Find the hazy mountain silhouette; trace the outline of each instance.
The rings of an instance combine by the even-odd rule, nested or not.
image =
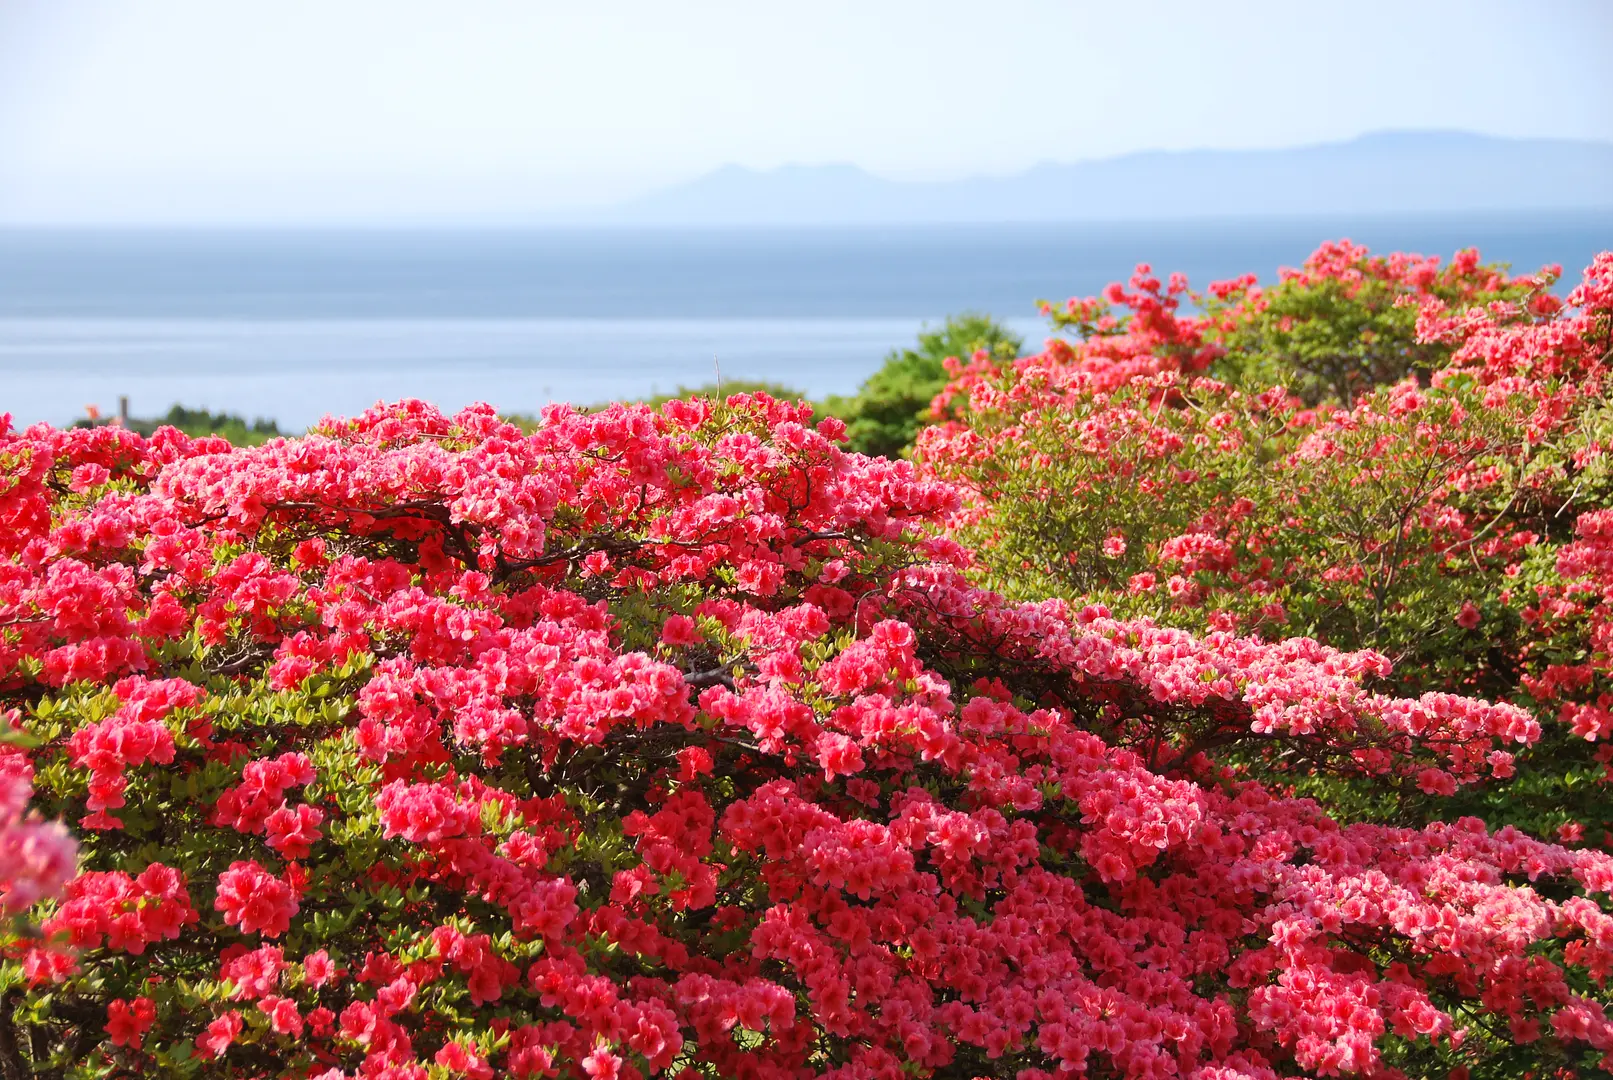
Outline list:
[[[607,210],[599,218],[613,223],[675,226],[885,224],[1107,220],[1327,214],[1377,214],[1613,208],[1613,143],[1554,139],[1512,139],[1456,132],[1383,132],[1342,142],[1279,150],[1147,152],[1066,164],[1045,163],[1018,175],[943,182],[905,182],[882,179],[852,165],[788,166],[762,172],[733,165]]]

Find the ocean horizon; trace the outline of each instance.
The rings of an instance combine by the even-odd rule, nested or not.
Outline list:
[[[327,414],[352,414],[378,401],[420,396],[450,410],[483,399],[506,411],[534,413],[549,401],[602,402],[728,379],[767,379],[815,396],[853,392],[891,349],[910,345],[920,329],[964,309],[989,313],[1011,326],[1034,349],[1048,333],[1034,302],[1095,293],[1146,261],[1159,273],[1185,272],[1195,287],[1250,271],[1272,281],[1279,266],[1296,266],[1322,241],[1347,237],[1376,251],[1407,250],[1447,257],[1466,245],[1521,272],[1560,262],[1567,290],[1595,251],[1613,247],[1613,213],[1600,211],[1419,217],[787,230],[566,229],[489,231],[246,231],[0,230],[0,409],[19,423],[69,423],[93,405],[108,413],[127,395],[133,416],[158,416],[174,404],[277,420],[285,430],[302,429]]]

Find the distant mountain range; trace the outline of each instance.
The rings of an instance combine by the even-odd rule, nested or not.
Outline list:
[[[940,182],[902,182],[880,178],[852,165],[788,166],[761,172],[733,165],[604,211],[596,220],[618,224],[677,226],[788,226],[1089,221],[1290,215],[1351,215],[1613,209],[1613,143],[1554,139],[1511,139],[1456,132],[1383,132],[1347,141],[1281,150],[1211,150],[1134,153],[1106,159],[1038,165],[1019,175]]]

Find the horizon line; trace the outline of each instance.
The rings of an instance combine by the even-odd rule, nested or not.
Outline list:
[[[1158,221],[1256,220],[1332,217],[1391,218],[1403,215],[1554,212],[1571,213],[1613,209],[1613,180],[1595,201],[1551,208],[1504,203],[1449,211],[1432,210],[1336,211],[1326,209],[1255,212],[1120,213],[1017,218],[989,212],[983,215],[885,221],[712,223],[621,219],[659,198],[679,195],[715,178],[737,175],[757,179],[816,172],[849,174],[897,189],[930,190],[1006,183],[1026,179],[1043,170],[1077,169],[1153,159],[1232,158],[1259,159],[1343,149],[1376,142],[1384,144],[1465,140],[1477,144],[1545,144],[1613,153],[1613,140],[1551,135],[1503,135],[1458,128],[1387,128],[1364,131],[1344,138],[1272,147],[1198,147],[1179,149],[1145,148],[1108,155],[1067,160],[1043,159],[1007,173],[976,172],[947,178],[895,178],[851,161],[810,162],[792,161],[760,168],[731,161],[612,201],[555,207],[479,212],[473,209],[446,208],[360,216],[348,211],[243,212],[177,217],[154,214],[103,216],[95,213],[47,214],[12,217],[0,208],[0,228],[9,231],[95,229],[99,230],[416,229],[606,228],[613,229],[792,229],[1094,224]]]

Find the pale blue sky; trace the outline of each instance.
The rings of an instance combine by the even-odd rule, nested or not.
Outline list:
[[[1613,0],[1290,0],[1106,3],[1041,0],[812,3],[472,0],[0,0],[0,222],[157,222],[517,219],[612,201],[727,164],[851,162],[890,177],[956,177],[1147,149],[1271,147],[1340,139],[1383,128],[1453,128],[1496,134],[1613,138]]]

